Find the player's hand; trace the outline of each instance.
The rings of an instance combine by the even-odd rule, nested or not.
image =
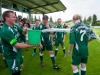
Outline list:
[[[56,43],[53,41],[52,44],[53,45]]]
[[[23,34],[27,34],[27,28],[23,28]]]
[[[63,44],[65,41],[66,40],[62,40]]]
[[[43,45],[41,43],[40,46],[41,50],[43,47]]]
[[[45,25],[46,28],[50,28],[48,24]]]

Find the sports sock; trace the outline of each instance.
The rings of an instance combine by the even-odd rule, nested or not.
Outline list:
[[[36,53],[36,47],[34,47],[34,53]]]
[[[81,75],[85,75],[86,73],[86,68],[81,68]]]
[[[58,50],[58,48],[56,48],[55,51],[55,56],[57,56]]]
[[[56,65],[55,62],[54,58],[54,54],[51,54],[50,57],[52,61],[53,66]]]
[[[79,73],[78,69],[74,71],[73,70],[73,75],[79,75]]]
[[[43,54],[40,53],[40,61],[43,62]]]

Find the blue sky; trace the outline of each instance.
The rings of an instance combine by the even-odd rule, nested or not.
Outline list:
[[[80,14],[82,16],[82,20],[84,17],[93,16],[91,15],[96,14],[97,15],[97,19],[100,20],[100,9],[99,11],[100,7],[100,0],[61,0],[63,4],[67,7],[67,9],[64,13],[63,11],[49,14],[46,15],[51,16],[52,16],[53,20],[56,21],[58,17],[59,18],[62,18],[63,21],[70,20],[71,20],[73,15],[76,14]],[[22,15],[22,13],[18,12],[17,11],[17,15]],[[29,16],[27,14],[23,14],[24,18],[25,17]],[[37,17],[41,16],[42,18],[42,15],[37,15]],[[34,18],[34,13],[33,16]]]

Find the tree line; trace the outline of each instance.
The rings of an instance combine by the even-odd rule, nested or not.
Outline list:
[[[100,26],[100,20],[97,20],[97,18],[96,14],[93,14],[93,16],[89,16],[87,19],[85,16],[83,22],[88,24],[92,26]]]

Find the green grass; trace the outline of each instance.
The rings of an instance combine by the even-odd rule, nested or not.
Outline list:
[[[48,51],[45,51],[44,54],[44,60],[45,66],[43,67],[40,66],[40,60],[38,55],[39,51],[37,48],[37,52],[36,56],[32,57],[31,54],[32,56],[33,49],[31,48],[30,47],[29,51],[23,51],[24,61],[24,67],[21,73],[21,75],[73,75],[72,72],[71,65],[70,67],[71,63],[71,55],[68,55],[68,53],[66,58],[63,58],[63,52],[61,48],[61,47],[60,45],[58,55],[56,60],[57,66],[58,64],[61,68],[62,69],[58,71],[53,69],[50,57]],[[87,67],[87,75],[100,75],[100,71],[99,73],[100,69],[100,42],[99,42],[96,40],[95,40],[89,43],[89,57]],[[6,68],[1,56],[0,57],[0,75],[10,75],[10,74],[7,68]],[[66,49],[66,53],[67,53],[68,45],[69,39],[68,41],[69,36],[65,37],[67,38],[65,44]]]
[[[100,35],[100,28],[93,28],[94,32],[98,35]]]

